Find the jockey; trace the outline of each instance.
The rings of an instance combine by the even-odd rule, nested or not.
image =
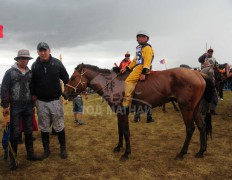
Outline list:
[[[136,48],[136,56],[130,64],[129,66],[123,68],[120,72],[123,73],[127,70],[132,72],[130,74],[125,81],[125,94],[124,99],[122,105],[125,109],[131,105],[131,97],[136,85],[138,81],[139,80],[144,81],[146,77],[146,75],[150,73],[151,65],[154,55],[153,49],[152,49],[151,45],[147,43],[149,39],[149,35],[145,32],[140,30],[137,34],[137,41],[139,45]]]
[[[125,67],[130,65],[131,61],[130,60],[130,54],[127,50],[127,54],[126,52],[125,57],[121,62],[119,66],[120,69],[126,68]]]

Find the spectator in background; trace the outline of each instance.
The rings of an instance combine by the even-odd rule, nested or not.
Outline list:
[[[76,123],[80,125],[84,125],[85,124],[82,119],[83,109],[83,101],[82,96],[83,95],[79,94],[73,99],[73,111],[74,119],[74,123]],[[86,101],[87,100],[87,96],[86,93],[84,93],[85,97]]]

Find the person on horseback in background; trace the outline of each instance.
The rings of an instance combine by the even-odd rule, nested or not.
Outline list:
[[[215,66],[213,65],[218,64],[216,60],[213,56],[213,54],[214,50],[210,48],[211,49],[208,49],[206,53],[205,53],[201,56],[200,56],[198,60],[201,64],[201,69],[205,68],[204,67],[204,63],[207,59],[209,61],[212,66]]]
[[[127,54],[126,52],[125,57],[120,63],[119,68],[121,69],[125,68],[125,67],[130,65],[131,61],[130,60],[130,54],[127,50]]]
[[[132,94],[138,81],[139,80],[144,81],[146,78],[146,74],[150,74],[151,64],[154,57],[154,52],[150,44],[147,43],[149,39],[149,35],[145,32],[140,30],[137,34],[137,41],[139,45],[136,48],[136,56],[130,64],[130,65],[120,70],[121,73],[124,73],[126,70],[131,72],[125,81],[125,93],[122,105],[125,108],[129,108],[131,104],[132,98]]]
[[[129,66],[131,62],[130,58],[130,54],[127,50],[127,54],[126,52],[125,57],[123,60],[122,59],[119,66],[116,64],[118,63],[114,63],[115,67],[114,65],[113,70],[115,73],[119,73],[121,69],[126,68],[126,66]]]
[[[215,92],[214,95],[210,104],[205,101],[204,101],[202,109],[202,113],[204,114],[210,109],[210,113],[213,115],[217,115],[217,113],[215,111],[216,107],[218,103],[218,98],[217,93],[215,88]],[[213,82],[215,85],[215,76],[213,66],[210,62],[211,61],[206,60],[203,65],[203,70],[202,68],[201,72],[208,75],[209,77]],[[209,107],[210,105],[210,108]]]

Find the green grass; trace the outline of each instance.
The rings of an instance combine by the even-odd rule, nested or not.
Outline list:
[[[225,92],[224,100],[219,102],[217,110],[218,115],[213,117],[213,140],[208,140],[208,148],[203,159],[196,159],[194,156],[199,149],[199,133],[196,127],[189,149],[189,150],[183,161],[179,161],[173,160],[182,147],[185,137],[185,129],[180,112],[175,112],[171,104],[166,105],[168,113],[164,114],[160,106],[153,110],[153,115],[156,122],[147,124],[145,115],[141,115],[141,120],[138,124],[133,122],[133,115],[130,115],[130,125],[132,153],[128,161],[124,162],[118,161],[123,152],[116,154],[113,153],[113,149],[117,144],[118,140],[117,123],[116,115],[110,111],[105,102],[97,95],[90,95],[87,101],[84,99],[84,105],[85,113],[83,117],[86,125],[80,126],[73,123],[72,106],[71,101],[64,105],[65,113],[65,120],[68,155],[68,159],[64,160],[60,158],[58,140],[56,136],[50,136],[50,144],[51,154],[48,159],[38,162],[31,162],[26,160],[26,151],[24,145],[19,145],[18,156],[20,163],[17,171],[13,172],[8,170],[9,161],[0,160],[0,179],[80,179],[232,179],[232,117],[227,116],[232,112],[232,91]],[[34,143],[35,147],[35,152],[41,155],[43,151],[40,133],[34,133],[37,139]],[[3,149],[0,149],[0,156],[3,156]],[[3,119],[0,123],[0,127],[3,127]],[[0,128],[1,135],[4,128]]]

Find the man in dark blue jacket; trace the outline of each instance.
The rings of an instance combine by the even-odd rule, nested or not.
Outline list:
[[[41,131],[42,141],[44,149],[44,158],[47,158],[50,154],[49,144],[49,140],[50,122],[52,122],[54,130],[57,132],[58,138],[60,145],[61,159],[67,159],[66,143],[65,138],[64,115],[61,96],[62,94],[62,89],[60,79],[61,79],[65,85],[69,81],[69,76],[66,70],[61,61],[51,56],[50,52],[51,52],[50,48],[48,44],[44,42],[40,42],[37,47],[37,52],[39,56],[36,60],[32,65],[32,82],[31,84],[33,99],[36,103],[39,127]]]

